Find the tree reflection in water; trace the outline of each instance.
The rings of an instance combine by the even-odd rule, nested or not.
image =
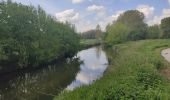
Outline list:
[[[94,81],[102,77],[103,73],[106,69],[108,64],[108,61],[105,53],[102,49],[101,47],[94,47],[89,49],[80,51],[74,58],[76,58],[74,60],[70,60],[70,59],[64,62],[61,62],[53,65],[49,65],[49,66],[35,71],[23,73],[14,73],[7,75],[1,76],[0,79],[0,100],[51,100],[51,99],[65,88],[68,90],[72,90],[77,87],[90,84]],[[80,65],[80,60],[84,62]],[[80,59],[76,59],[77,56]]]
[[[103,51],[101,46],[97,47],[91,48],[90,49],[83,51],[79,52],[78,55],[78,56],[84,63],[80,65],[80,71],[77,75],[75,80],[69,85],[68,86],[66,89],[68,90],[72,90],[77,87],[84,85],[86,85],[90,84],[94,81],[100,78],[103,74],[107,67],[108,63],[108,62],[105,52]]]
[[[61,62],[56,65],[50,65],[46,68],[41,69],[33,72],[21,73],[13,73],[7,76],[3,77],[0,78],[0,87],[0,100],[50,100],[62,90],[70,83],[75,79],[76,74],[79,70],[80,62],[76,59],[69,62],[70,63],[65,62]]]

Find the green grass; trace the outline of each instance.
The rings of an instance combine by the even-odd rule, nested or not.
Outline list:
[[[123,44],[116,45],[111,49],[107,50],[107,54],[111,62],[110,65],[102,78],[91,85],[78,88],[71,92],[65,91],[64,91],[59,95],[54,98],[54,100],[169,100],[170,98],[170,85],[167,80],[166,77],[160,74],[160,70],[169,66],[170,64],[168,64],[160,54],[160,53],[162,49],[170,47],[170,40],[144,40],[142,41],[130,42]]]
[[[96,39],[82,39],[80,42],[80,44],[84,46],[84,47],[88,47],[93,46],[100,44],[100,41]]]

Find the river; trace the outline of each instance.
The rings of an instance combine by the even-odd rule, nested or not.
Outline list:
[[[78,52],[75,57],[72,58],[74,59],[68,59],[65,61],[58,62],[55,64],[46,66],[46,67],[39,69],[35,71],[21,72],[16,72],[5,75],[1,75],[0,78],[0,100],[52,100],[53,97],[59,93],[64,89],[69,90],[74,90],[74,89],[83,85],[88,85],[92,83],[96,80],[102,77],[103,74],[107,67],[108,63],[107,57],[101,46],[97,47],[94,47]],[[81,61],[82,63],[79,62]]]

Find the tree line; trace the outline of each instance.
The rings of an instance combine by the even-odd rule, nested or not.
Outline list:
[[[72,56],[79,50],[79,43],[80,39],[78,34],[76,33],[74,25],[72,25],[66,22],[67,23],[62,23],[57,21],[53,16],[46,14],[46,13],[40,6],[36,7],[32,6],[28,6],[12,2],[10,0],[5,1],[0,1],[0,64],[3,64],[5,62],[9,63],[13,62],[17,64],[17,69],[20,69],[30,67],[34,67],[38,66],[43,63],[50,62],[55,59],[60,59],[61,57]],[[6,68],[0,65],[2,68],[0,69]]]
[[[102,32],[101,26],[98,24],[96,27],[96,29],[87,30],[87,31],[81,33],[81,38],[84,39],[101,39],[103,37],[104,33],[105,32]]]
[[[170,38],[170,17],[162,19],[161,24],[159,25],[148,26],[145,22],[145,18],[144,14],[140,12],[137,10],[128,10],[119,16],[118,18],[114,23],[107,25],[106,29],[106,33],[104,37],[104,40],[107,45],[113,45],[119,43],[125,42],[127,41],[131,41],[147,39],[151,39],[166,38]]]

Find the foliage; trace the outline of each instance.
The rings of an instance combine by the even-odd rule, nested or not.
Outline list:
[[[107,29],[107,32],[105,33],[110,33],[105,37],[106,39],[106,44],[111,45],[124,42],[127,41],[129,29],[123,24],[121,23],[118,23],[110,25]]]
[[[99,45],[102,43],[97,39],[82,39],[80,42],[81,46],[85,48],[88,47]]]
[[[99,23],[96,27],[96,37],[99,41],[102,37],[102,31],[100,26]]]
[[[103,37],[103,33],[99,24],[98,26],[97,24],[96,29],[92,29],[82,33],[81,36],[83,39],[99,39],[99,40]]]
[[[55,18],[49,15],[47,15],[45,11],[40,7],[36,8],[32,6],[26,6],[21,4],[13,3],[9,0],[6,2],[0,2],[0,7],[1,11],[0,16],[0,47],[1,49],[0,54],[2,54],[2,57],[0,57],[0,61],[11,61],[16,60],[20,68],[33,66],[37,66],[42,63],[46,63],[51,61],[55,59],[59,59],[60,57],[69,56],[73,56],[77,51],[79,48],[79,37],[76,33],[73,25],[72,25],[68,23],[63,23],[57,22]]]
[[[82,33],[81,36],[83,39],[96,39],[96,30],[89,30],[87,31]]]
[[[151,88],[155,88],[159,86],[161,84],[162,80],[159,74],[155,71],[152,71],[155,69],[151,67],[153,66],[154,67],[152,64],[147,64],[147,66],[146,65],[142,67],[146,67],[147,68],[141,68],[138,73],[137,76],[137,80],[138,84],[142,85],[145,90],[147,90]]]
[[[126,25],[128,27],[129,31],[129,35],[128,39],[131,40],[136,40],[145,39],[147,27],[147,25],[148,24],[144,23],[144,18],[145,18],[144,14],[140,12],[137,10],[130,10],[125,12],[119,16],[116,22],[122,23]]]
[[[147,25],[144,21],[145,16],[144,15],[144,14],[136,10],[129,10],[125,12],[118,17],[117,21],[114,22],[114,23],[107,25],[106,29],[106,33],[104,37],[104,39],[107,45],[110,45],[124,42],[129,41],[145,39],[147,38]]]
[[[147,30],[147,34],[146,38],[149,39],[158,39],[160,36],[160,30],[159,25],[152,25],[154,26],[149,26]]]
[[[109,52],[106,52],[109,58],[110,62],[110,64],[107,70],[102,78],[91,85],[89,86],[85,86],[78,88],[71,92],[67,91],[62,92],[60,95],[55,97],[54,100],[108,100],[169,100],[170,98],[170,86],[165,77],[160,74],[160,69],[163,68],[167,67],[170,65],[161,57],[160,52],[163,48],[166,48],[170,46],[170,40],[143,40],[141,41],[130,42],[123,44],[114,45],[114,47],[107,50]],[[114,50],[118,50],[117,55],[113,54]],[[161,63],[156,63],[159,62]],[[159,65],[159,70],[158,68]]]
[[[170,38],[170,17],[168,17],[161,20],[161,30],[162,32],[161,37],[164,38]]]

